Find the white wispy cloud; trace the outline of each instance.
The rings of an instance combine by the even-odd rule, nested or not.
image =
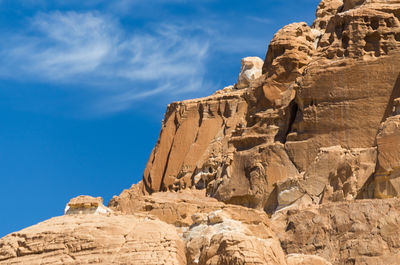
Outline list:
[[[206,34],[198,29],[194,32],[188,27],[169,24],[155,24],[145,32],[138,31],[134,34],[125,31],[119,23],[111,17],[95,12],[53,12],[51,13],[39,13],[31,20],[29,29],[10,36],[6,36],[8,41],[0,45],[0,74],[4,77],[19,80],[36,80],[55,83],[76,83],[85,85],[95,90],[105,93],[103,99],[97,102],[97,108],[104,112],[119,111],[130,107],[133,102],[138,99],[161,93],[175,93],[199,89],[202,87],[206,61],[209,49],[209,42]]]
[[[78,74],[90,73],[94,71],[101,65],[112,50],[114,45],[118,42],[117,35],[112,33],[115,29],[112,23],[108,23],[105,19],[92,13],[81,14],[73,12],[65,13],[56,12],[51,14],[38,14],[32,22],[32,27],[39,31],[40,35],[35,37],[25,37],[27,41],[32,40],[32,44],[27,46],[22,43],[10,53],[17,59],[25,57],[31,63],[24,67],[25,71],[34,73],[35,75],[40,74],[43,78],[54,79],[66,79]],[[18,54],[24,46],[26,49],[22,49],[23,54]]]
[[[251,16],[246,16],[246,18],[252,21],[264,24],[272,24],[273,22],[274,21],[268,18],[263,17]]]

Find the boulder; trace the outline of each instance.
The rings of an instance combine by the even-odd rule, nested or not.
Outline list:
[[[90,196],[82,195],[72,199],[68,202],[64,211],[65,215],[78,214],[107,214],[111,213],[110,209],[109,209],[103,205],[103,199],[100,197],[95,198]]]
[[[257,57],[246,57],[241,60],[241,70],[239,74],[238,79],[236,86],[237,89],[241,89],[249,87],[253,81],[260,77],[261,77],[262,73],[263,61],[261,58]]]

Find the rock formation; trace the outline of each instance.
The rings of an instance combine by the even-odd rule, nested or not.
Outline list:
[[[159,138],[148,161],[141,181],[112,199],[106,208],[101,199],[84,196],[73,199],[68,203],[65,216],[54,218],[0,239],[0,264],[184,264],[195,265],[278,264],[296,265],[359,264],[400,264],[400,198],[400,66],[400,2],[396,0],[322,0],[317,9],[315,22],[310,26],[305,23],[293,23],[279,30],[272,39],[264,60],[256,57],[243,58],[237,83],[220,90],[208,97],[171,103],[166,110]]]
[[[270,214],[306,195],[316,204],[332,200],[352,200],[356,198],[395,197],[399,188],[396,183],[397,169],[396,129],[399,112],[396,108],[400,96],[398,64],[400,23],[398,17],[400,4],[395,1],[345,1],[323,0],[318,7],[315,21],[311,28],[304,23],[295,23],[287,26],[277,32],[270,44],[262,68],[262,75],[253,75],[253,80],[243,76],[248,66],[255,70],[258,65],[253,57],[244,59],[237,85],[227,93],[220,93],[206,98],[171,104],[168,108],[159,140],[147,164],[143,178],[143,192],[148,193],[189,188],[206,189],[208,195],[221,201],[264,210]]]
[[[319,256],[329,261],[333,264],[399,264],[400,256],[400,240],[398,236],[400,232],[399,211],[400,202],[398,198],[383,200],[361,200],[350,203],[346,202],[331,203],[300,209],[293,208],[276,213],[271,220],[282,247],[286,253],[300,253]]]
[[[34,226],[9,235],[0,240],[0,264],[19,264],[23,265],[30,264],[50,264],[128,264],[186,264],[185,251],[183,242],[177,233],[174,227],[158,220],[151,220],[146,216],[131,215],[105,216],[101,215],[65,215],[67,216],[53,218]]]
[[[70,200],[66,206],[64,213],[67,215],[70,214],[106,214],[111,212],[110,210],[103,205],[103,199],[100,197],[94,198],[90,196],[82,196],[82,195],[77,197]]]

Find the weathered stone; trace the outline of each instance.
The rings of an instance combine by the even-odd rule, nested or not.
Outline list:
[[[146,165],[142,181],[114,197],[106,209],[99,198],[77,197],[67,205],[66,216],[53,219],[0,239],[0,264],[189,264],[219,265],[254,264],[322,265],[335,264],[398,264],[400,259],[400,201],[396,197],[400,196],[400,41],[400,1],[393,0],[322,0],[317,9],[316,19],[311,27],[304,23],[293,23],[279,30],[271,41],[264,62],[258,57],[244,57],[236,85],[226,87],[209,97],[172,103],[168,106],[158,141]],[[79,213],[96,213],[101,211],[107,215],[79,215]]]
[[[82,215],[69,215],[53,218],[0,239],[0,264],[38,264],[47,264],[51,265],[58,264],[144,264],[169,264],[174,265],[186,263],[184,243],[178,235],[174,227],[157,220],[151,220],[142,216],[134,216],[130,215],[122,216]]]
[[[323,204],[305,209],[292,208],[286,211],[275,214],[271,219],[272,224],[284,250],[288,254],[294,253],[320,256],[333,264],[397,264],[400,257],[400,239],[397,235],[400,231],[400,199],[389,199],[387,200],[363,200],[359,201]]]
[[[220,222],[226,216],[244,224],[253,232],[260,235],[273,236],[269,228],[268,216],[264,212],[240,206],[232,205],[223,203],[213,198],[206,197],[205,190],[182,190],[178,192],[161,192],[150,195],[140,195],[132,193],[132,189],[123,192],[120,196],[114,197],[108,206],[116,212],[120,212],[126,214],[143,213],[178,227],[189,227],[196,224],[214,224]]]
[[[325,31],[329,21],[331,18],[333,16],[340,12],[343,6],[343,0],[322,0],[319,4],[317,8],[316,14],[316,18],[312,26],[312,28],[313,28],[320,31],[320,32],[324,32]]]
[[[331,263],[322,258],[318,256],[313,255],[295,254],[289,254],[287,257],[287,264],[290,265],[331,265]]]
[[[313,163],[309,167],[300,177],[290,178],[282,182],[277,184],[278,190],[278,203],[277,210],[288,206],[295,202],[306,194],[317,204],[329,201],[351,201],[360,196],[360,193],[364,192],[365,186],[375,171],[377,154],[375,148],[369,148],[343,149],[340,145],[327,148],[321,148]]]
[[[241,89],[249,87],[253,81],[261,77],[262,73],[263,60],[261,58],[257,57],[247,57],[242,59],[241,64],[241,69],[236,86],[237,89]]]
[[[228,139],[237,125],[241,122],[247,109],[247,104],[243,97],[243,91],[237,91],[231,93],[211,96],[200,100],[192,100],[170,104],[164,119],[159,141],[153,151],[144,172],[143,178],[144,190],[150,193],[158,191],[177,190],[194,185],[204,186],[208,180],[203,178],[195,179],[195,176],[203,173],[212,175],[216,173],[217,168],[228,152]]]
[[[103,199],[100,197],[95,198],[90,196],[82,196],[82,195],[77,197],[70,200],[66,206],[64,213],[67,215],[74,214],[109,214],[111,213],[110,209],[109,209],[103,205]]]
[[[188,264],[212,265],[227,264],[286,264],[284,255],[278,242],[275,237],[264,234],[255,233],[249,230],[244,223],[231,219],[229,215],[225,214],[221,211],[212,212],[208,216],[209,221],[208,224],[201,224],[193,226],[184,234],[184,239],[186,243],[187,250]],[[265,227],[266,230],[270,229]]]
[[[314,159],[320,147],[339,145],[345,148],[371,147],[375,145],[375,138],[381,121],[391,113],[391,98],[398,93],[398,79],[397,64],[399,55],[397,51],[399,43],[396,38],[400,29],[400,25],[395,15],[400,6],[394,2],[390,3],[383,1],[367,1],[353,9],[349,1],[347,5],[348,10],[344,13],[341,7],[330,19],[325,31],[321,36],[318,46],[312,60],[305,69],[305,74],[296,85],[297,94],[296,99],[299,109],[292,130],[287,139],[293,161],[305,170]],[[305,144],[307,149],[307,157],[302,156]]]
[[[217,175],[214,181],[210,183],[207,189],[207,194],[220,200],[229,203],[236,204],[259,209],[270,209],[275,207],[274,203],[275,199],[275,184],[281,181],[285,180],[289,177],[298,175],[298,171],[294,166],[287,155],[282,144],[278,144],[260,146],[246,151],[239,152],[234,155],[232,164],[222,171],[221,175]]]
[[[176,226],[183,236],[186,247],[186,255],[188,264],[271,264],[286,264],[285,258],[277,240],[270,228],[268,217],[264,212],[238,206],[221,203],[215,199],[205,197],[204,190],[184,190],[176,193],[166,192],[154,193],[150,196],[134,194],[128,195],[132,190],[127,190],[120,196],[113,199],[109,206],[116,211],[121,211],[125,213],[139,213],[154,217]]]
[[[275,34],[269,45],[263,68],[263,73],[266,73],[268,77],[277,82],[284,83],[296,81],[296,78],[302,75],[304,69],[308,64],[310,62],[316,48],[314,42],[316,37],[309,26],[303,22],[301,23],[295,23],[285,26]]]
[[[389,171],[394,170],[400,168],[400,115],[395,115],[397,116],[390,117],[383,123],[377,136],[378,155],[378,159],[379,165],[382,170]]]

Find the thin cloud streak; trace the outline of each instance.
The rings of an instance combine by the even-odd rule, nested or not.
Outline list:
[[[247,16],[246,18],[252,21],[253,21],[264,24],[273,24],[273,20],[272,20],[268,18],[261,17],[251,16]]]
[[[47,14],[41,12],[32,19],[29,31],[11,36],[10,41],[1,45],[0,75],[6,78],[20,80],[23,75],[25,80],[67,84],[72,83],[84,84],[90,87],[95,91],[103,91],[104,95],[101,110],[105,112],[121,111],[128,108],[135,100],[155,95],[161,93],[175,93],[181,91],[195,90],[201,88],[205,71],[205,65],[209,50],[209,41],[203,31],[193,33],[190,28],[166,24],[153,25],[153,30],[149,32],[130,35],[122,29],[118,22],[109,17],[96,12],[79,13],[75,12],[55,12]],[[100,89],[96,87],[99,83],[103,83]],[[120,104],[117,108],[111,104]]]
[[[75,93],[93,96],[85,107],[99,114],[127,110],[138,100],[163,95],[163,102],[180,98],[184,95],[204,95],[204,91],[213,91],[222,88],[204,80],[212,74],[208,64],[215,63],[214,58],[236,54],[238,72],[240,67],[240,56],[249,55],[261,55],[260,50],[264,51],[267,44],[263,36],[254,35],[242,36],[232,31],[232,25],[223,20],[216,18],[181,19],[177,20],[171,19],[165,24],[165,19],[147,22],[139,27],[129,28],[121,23],[115,13],[106,14],[99,11],[78,12],[74,11],[57,11],[48,13],[40,12],[28,20],[28,26],[19,32],[1,36],[9,41],[0,44],[0,78],[29,83],[39,82],[60,87],[80,87]],[[247,18],[250,26],[255,18]],[[244,22],[242,30],[248,26]],[[219,67],[224,67],[221,61]]]

